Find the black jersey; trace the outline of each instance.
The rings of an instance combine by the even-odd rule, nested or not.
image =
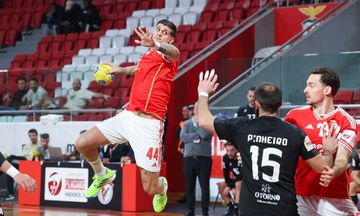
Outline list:
[[[225,181],[228,187],[234,188],[235,186],[235,182],[243,180],[242,179],[241,167],[240,167],[237,159],[236,158],[232,159],[231,160],[227,154],[226,153],[223,157],[222,163],[224,176]]]
[[[359,156],[357,152],[357,149],[355,148],[352,153],[351,157],[350,158],[350,163],[352,170],[360,170],[360,160]]]
[[[298,215],[297,211],[294,181],[294,177],[299,156],[306,160],[316,156],[318,153],[308,138],[302,130],[295,126],[285,122],[278,118],[274,117],[263,117],[252,119],[242,117],[225,120],[215,119],[214,126],[220,139],[224,139],[234,144],[238,149],[242,157],[242,168],[243,182],[241,192],[240,207],[241,215],[252,215],[256,216],[271,215]]]
[[[256,116],[255,108],[253,108],[248,105],[244,106],[246,107],[240,107],[237,112],[237,117],[244,116],[242,117],[247,117],[249,119],[254,119]]]

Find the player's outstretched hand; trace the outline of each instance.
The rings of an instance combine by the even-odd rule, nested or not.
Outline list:
[[[213,68],[209,73],[208,69],[205,73],[205,75],[202,71],[199,76],[198,92],[200,96],[200,94],[201,92],[206,93],[209,95],[215,92],[219,85],[219,83],[217,83],[217,74],[215,74],[215,70]]]
[[[135,40],[135,43],[139,44],[146,47],[150,47],[150,48],[155,46],[155,42],[152,36],[153,35],[146,30],[148,29],[145,29],[145,33],[142,28],[139,27],[134,30],[136,34],[140,37],[140,40]]]
[[[324,133],[322,141],[323,147],[325,153],[333,154],[336,152],[338,145],[338,136],[340,131],[340,127],[336,127],[336,128],[331,124],[329,131],[326,133]]]
[[[36,189],[36,183],[34,179],[28,175],[20,173],[14,176],[14,181],[19,185],[20,185],[25,192],[34,192]]]
[[[105,63],[100,63],[102,64],[110,66],[112,69],[111,71],[107,71],[105,72],[109,74],[113,74],[122,73],[123,72],[123,68],[122,67],[118,67],[111,63],[107,62]]]
[[[328,166],[324,166],[324,168],[322,172],[320,177],[320,181],[319,184],[324,187],[325,187],[329,186],[330,182],[335,178],[335,171]]]

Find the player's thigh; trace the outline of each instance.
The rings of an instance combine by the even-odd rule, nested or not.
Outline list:
[[[317,211],[319,200],[319,198],[312,196],[301,196],[297,195],[297,200],[298,200],[297,204],[298,208],[298,212],[300,216],[321,216]]]
[[[326,198],[322,198],[319,203],[318,210],[319,211],[321,215],[332,216],[343,216],[354,215],[358,212],[356,207],[352,201],[353,200],[347,199],[342,199]]]
[[[224,182],[219,182],[217,183],[218,187],[218,190],[221,192],[225,189],[226,185],[226,183]]]
[[[132,122],[134,123],[128,126],[131,128],[126,135],[132,148],[133,149],[137,166],[138,166],[148,171],[156,173],[160,171],[162,155],[162,144],[163,126],[163,122],[155,119],[151,119],[140,117],[132,113]]]
[[[80,151],[85,151],[88,149],[93,149],[98,147],[102,145],[108,144],[109,142],[108,140],[103,134],[97,127],[94,127],[84,133],[82,133],[79,137],[76,142],[76,148]]]

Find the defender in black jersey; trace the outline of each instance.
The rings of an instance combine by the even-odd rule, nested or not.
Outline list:
[[[256,117],[255,104],[255,87],[250,87],[247,93],[247,105],[239,108],[235,116],[235,117],[239,117],[241,116],[246,117],[250,119],[254,119]]]
[[[219,190],[220,194],[228,208],[224,215],[225,216],[233,216],[233,215],[237,216],[239,211],[240,192],[242,181],[241,164],[241,160],[238,160],[237,155],[238,152],[235,146],[231,142],[226,142],[225,145],[226,153],[222,159],[222,165],[225,182],[219,182],[217,183]],[[230,194],[231,192],[234,197],[234,200],[231,199]]]
[[[259,111],[259,118],[255,119],[240,118],[220,120],[213,117],[210,112],[208,106],[208,95],[216,90],[217,86],[217,75],[212,71],[211,73],[207,72],[204,77],[201,72],[198,90],[199,95],[198,104],[198,119],[201,127],[207,130],[215,131],[221,139],[225,139],[236,145],[242,157],[243,184],[241,189],[240,210],[240,215],[252,215],[256,216],[271,215],[298,215],[294,185],[294,176],[299,156],[301,156],[305,162],[317,172],[323,174],[320,178],[320,184],[327,186],[335,173],[327,166],[327,162],[333,161],[333,153],[335,153],[337,145],[336,137],[337,135],[332,125],[329,134],[324,136],[324,151],[323,156],[319,155],[307,136],[300,129],[293,125],[282,121],[277,115],[278,108],[281,106],[282,94],[281,90],[273,84],[269,83],[265,83],[258,86],[255,91],[256,107]]]
[[[353,151],[351,156],[349,160],[351,171],[351,175],[349,183],[349,195],[353,201],[356,206],[358,203],[358,198],[357,194],[360,193],[360,147],[360,139],[358,136],[358,141],[356,147]]]

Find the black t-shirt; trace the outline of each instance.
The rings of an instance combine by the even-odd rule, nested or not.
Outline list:
[[[244,116],[242,117],[247,117],[248,119],[252,119],[256,118],[256,115],[255,108],[253,108],[248,105],[244,106],[246,107],[240,107],[237,112],[237,117]]]
[[[263,117],[251,119],[240,117],[231,119],[215,119],[214,126],[217,133],[220,139],[224,139],[234,144],[238,149],[242,157],[242,168],[243,182],[241,192],[241,215],[252,215],[256,216],[271,215],[298,215],[296,203],[297,202],[295,192],[294,177],[299,155],[305,160],[316,156],[317,152],[304,132],[295,126],[285,122],[278,118],[274,117]]]
[[[350,163],[352,170],[360,170],[360,160],[359,156],[357,152],[357,151],[356,147],[353,151],[351,156],[350,159],[351,160]]]
[[[234,188],[237,181],[241,181],[242,179],[241,167],[239,166],[238,161],[236,158],[232,159],[231,160],[227,154],[226,153],[223,157],[223,161],[222,166],[223,166],[224,178],[226,183],[228,187]]]

